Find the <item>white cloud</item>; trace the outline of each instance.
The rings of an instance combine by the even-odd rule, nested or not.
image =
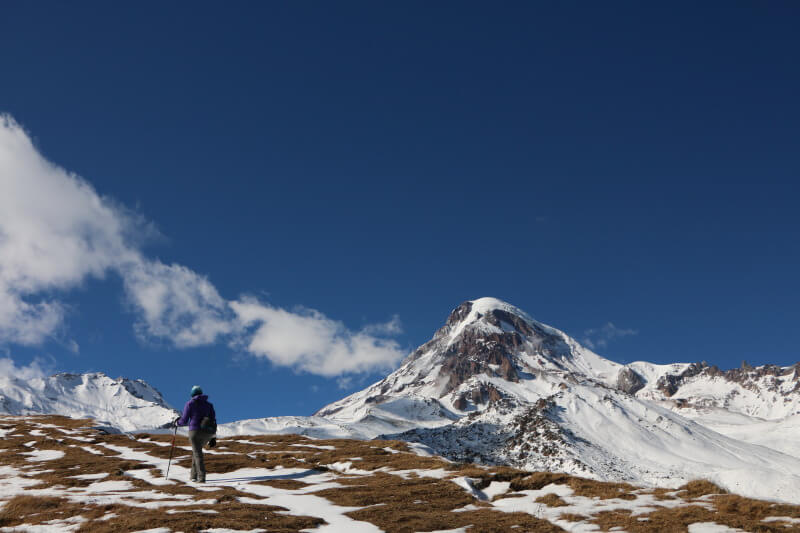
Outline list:
[[[58,302],[45,300],[33,303],[27,302],[17,293],[6,288],[0,279],[0,339],[24,345],[32,345],[41,343],[43,339],[53,334],[61,324],[64,316],[64,307]]]
[[[33,360],[29,365],[17,366],[13,360],[8,357],[0,358],[0,378],[11,378],[23,380],[28,380],[42,378],[48,375],[43,363],[40,359]]]
[[[66,308],[51,295],[54,290],[67,289],[79,284],[88,276],[101,276],[114,263],[125,257],[126,251],[124,226],[129,223],[128,217],[102,200],[88,183],[45,160],[36,150],[27,134],[9,116],[0,116],[0,245],[0,333],[3,339],[22,344],[36,344],[54,333],[62,323]],[[37,299],[30,299],[33,294],[40,294]]]
[[[158,261],[140,261],[125,267],[122,271],[126,291],[130,300],[140,311],[140,316],[136,324],[136,331],[143,338],[163,338],[171,340],[177,347],[188,347],[212,344],[221,336],[231,333],[234,328],[233,315],[226,302],[206,278],[181,265],[166,265]]]
[[[394,315],[391,320],[387,322],[368,325],[363,328],[362,332],[370,335],[381,336],[394,336],[403,333],[402,324],[398,315]]]
[[[166,264],[141,252],[142,237],[155,234],[153,227],[136,214],[97,193],[87,181],[47,161],[37,150],[27,133],[10,116],[0,116],[0,343],[36,345],[59,334],[69,310],[58,298],[66,291],[112,272],[121,276],[128,301],[136,316],[134,328],[140,339],[163,339],[181,348],[212,344],[224,339],[258,357],[265,357],[275,364],[329,377],[389,368],[405,355],[395,341],[384,338],[401,332],[399,318],[354,331],[314,310],[287,311],[249,299],[226,301],[206,277],[180,264]]]
[[[66,341],[65,346],[68,350],[75,354],[79,354],[80,352],[80,345],[73,339],[69,339],[71,340]]]
[[[351,376],[342,376],[338,378],[337,377],[336,381],[338,388],[342,390],[348,390],[351,386],[353,381]]]
[[[251,298],[244,298],[230,304],[242,325],[247,328],[255,328],[246,346],[247,352],[269,359],[273,364],[290,367],[324,376],[334,376],[346,373],[357,373],[391,368],[405,355],[395,340],[376,337],[363,330],[354,332],[346,328],[341,322],[330,319],[316,310],[304,309],[292,312],[265,304]]]
[[[604,325],[597,328],[591,328],[584,331],[584,337],[582,341],[587,347],[593,350],[597,348],[603,348],[607,346],[609,342],[615,339],[630,336],[637,335],[639,331],[632,329],[619,328],[611,322],[608,322]]]

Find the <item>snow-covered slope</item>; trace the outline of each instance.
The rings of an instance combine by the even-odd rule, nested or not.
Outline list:
[[[362,433],[357,424],[351,426],[346,424],[339,424],[321,417],[289,416],[281,416],[279,417],[271,417],[241,420],[218,425],[217,434],[221,437],[227,437],[243,435],[282,434],[295,434],[307,436],[313,438],[350,438],[369,439],[375,437],[374,432]]]
[[[75,418],[93,418],[100,424],[126,431],[148,429],[169,424],[178,414],[167,404],[157,390],[141,380],[131,380],[123,378],[113,379],[102,373],[73,374],[62,373],[43,378],[21,379],[10,376],[0,376],[0,413],[16,415],[37,414],[58,414]]]
[[[654,365],[643,361],[624,366],[602,358],[562,332],[535,320],[514,306],[492,298],[481,298],[459,305],[433,339],[411,354],[395,372],[368,388],[321,409],[316,415],[368,435],[378,433],[420,442],[453,459],[509,464],[534,469],[562,471],[607,480],[621,480],[654,485],[672,485],[701,476],[739,493],[783,500],[800,500],[800,460],[791,446],[797,434],[784,418],[798,412],[798,375],[795,368],[761,367],[724,372],[704,364]],[[766,422],[754,416],[770,418],[770,433],[781,438],[770,450],[771,438],[755,438],[743,428]],[[737,425],[713,424],[712,408],[737,417]],[[401,428],[399,432],[383,431],[385,426]]]

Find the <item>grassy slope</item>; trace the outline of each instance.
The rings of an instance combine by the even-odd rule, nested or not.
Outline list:
[[[561,474],[528,472],[504,467],[487,468],[450,463],[438,458],[415,455],[400,441],[311,440],[301,436],[254,436],[220,439],[218,447],[206,456],[209,483],[201,487],[185,483],[190,459],[186,439],[179,436],[169,483],[163,480],[171,436],[161,435],[102,435],[91,429],[91,422],[50,416],[46,417],[0,417],[0,501],[0,527],[51,525],[54,531],[126,532],[161,527],[176,531],[194,532],[209,528],[228,528],[237,530],[298,531],[327,525],[333,530],[380,529],[389,532],[433,531],[471,526],[470,531],[567,531],[592,525],[604,532],[619,526],[626,531],[687,531],[689,524],[711,522],[748,531],[800,531],[800,507],[775,504],[726,494],[708,482],[695,481],[677,490],[641,489],[626,484],[603,483]]]

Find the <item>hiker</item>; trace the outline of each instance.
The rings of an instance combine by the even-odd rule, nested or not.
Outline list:
[[[203,447],[207,444],[211,447],[215,446],[216,422],[215,410],[212,404],[207,401],[208,396],[204,395],[200,386],[194,385],[191,390],[191,398],[185,405],[182,416],[175,421],[177,426],[189,426],[188,434],[192,449],[191,481],[195,482],[204,483],[206,476],[203,454]]]

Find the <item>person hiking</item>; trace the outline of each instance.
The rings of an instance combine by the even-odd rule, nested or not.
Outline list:
[[[189,426],[188,434],[192,449],[191,481],[195,482],[204,483],[206,478],[206,473],[203,454],[203,447],[207,444],[212,448],[216,443],[216,417],[214,407],[208,400],[208,396],[204,395],[200,386],[196,385],[191,388],[191,398],[185,405],[182,416],[175,421],[176,426]]]

